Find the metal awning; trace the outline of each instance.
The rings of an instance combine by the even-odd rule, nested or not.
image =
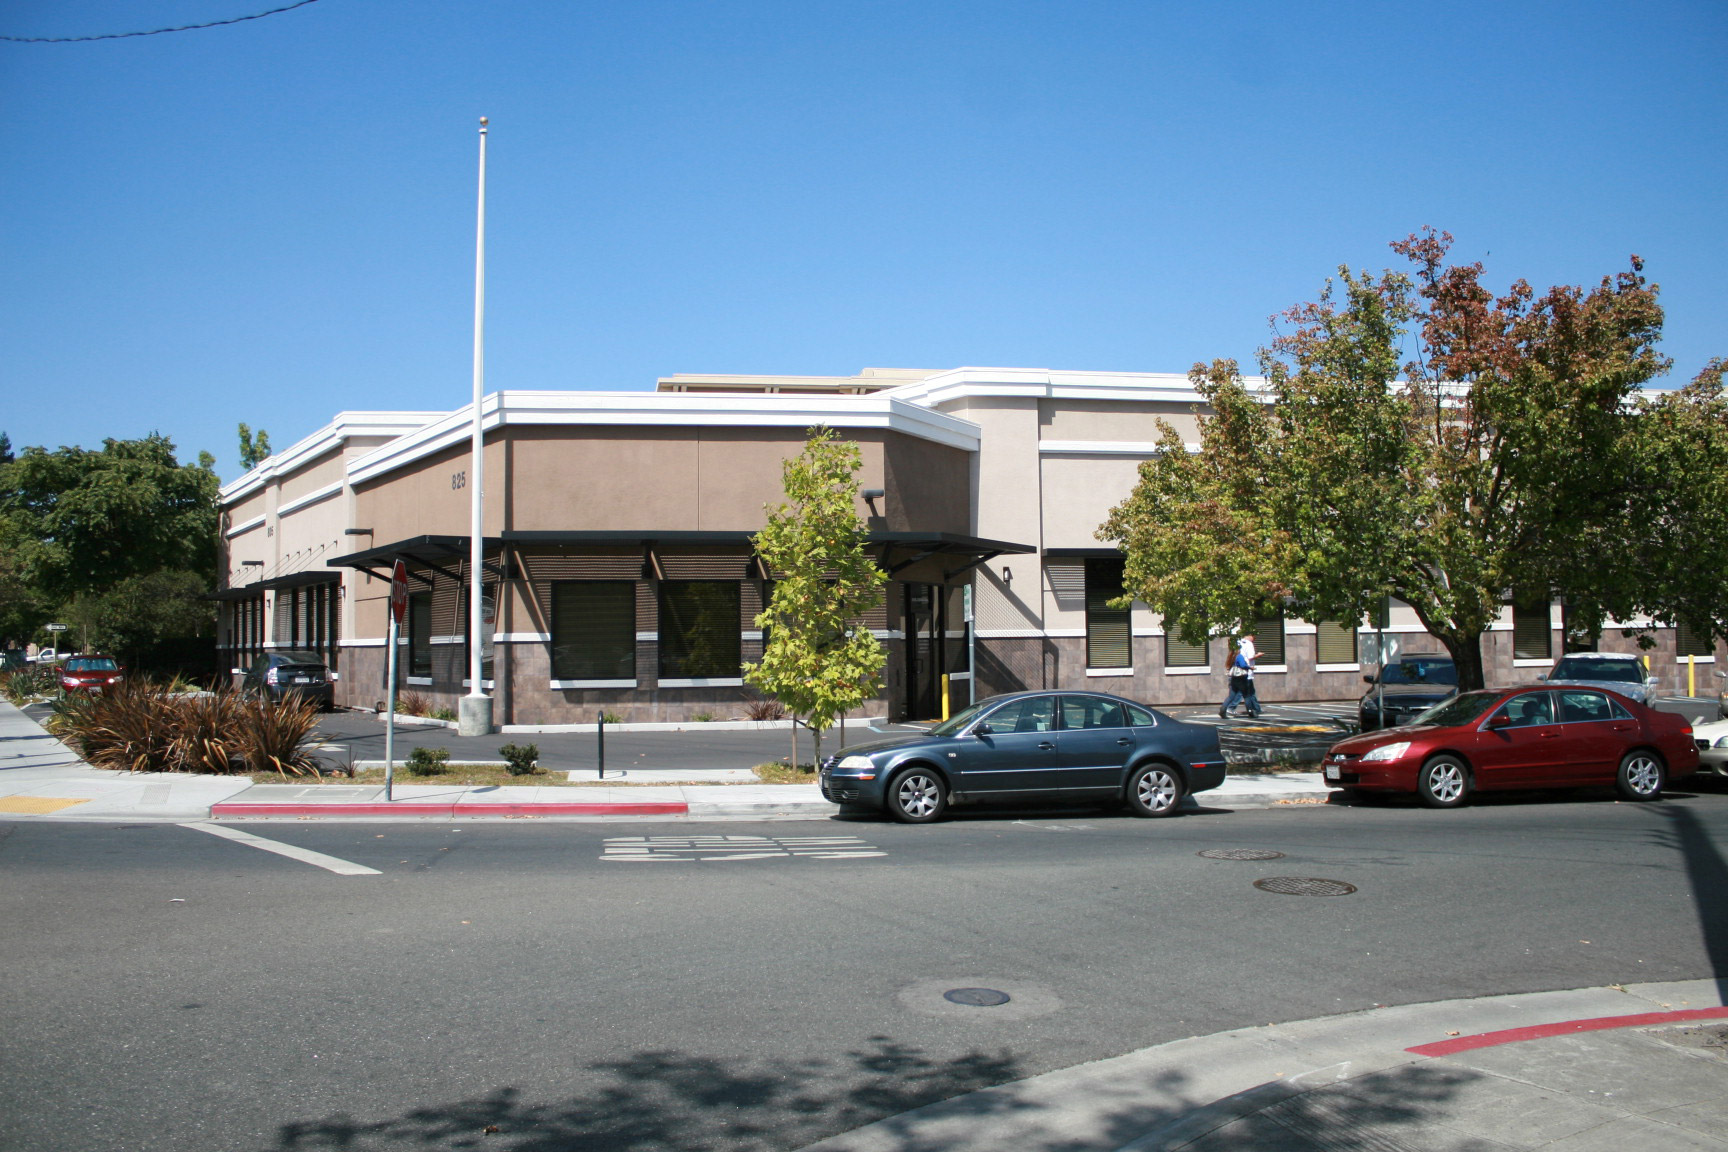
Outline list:
[[[408,564],[430,569],[460,583],[459,574],[448,567],[452,562],[461,563],[468,558],[470,537],[450,535],[421,535],[328,560],[328,566],[350,568],[365,571],[385,581],[389,581],[395,561],[401,560]],[[486,551],[496,553],[502,550],[504,542],[497,537],[485,537],[484,542]],[[498,579],[513,578],[489,561],[483,565],[486,572]],[[410,577],[429,585],[432,580],[421,573],[411,572]]]
[[[1118,547],[1077,547],[1075,548],[1045,548],[1044,553],[1047,557],[1066,559],[1104,559],[1108,558],[1119,559],[1125,555]]]
[[[340,581],[341,576],[339,572],[326,569],[319,570],[315,569],[265,579],[252,586],[261,589],[281,589],[320,584],[334,584]]]
[[[950,533],[872,531],[866,543],[877,552],[879,566],[892,575],[924,560],[941,557],[959,564],[942,572],[946,581],[1001,554],[1034,554],[1035,546]],[[501,552],[507,547],[539,546],[630,545],[642,548],[652,570],[656,547],[700,545],[751,548],[754,532],[738,530],[730,531],[506,530],[498,537],[485,538],[488,552]],[[469,537],[423,535],[329,560],[328,565],[363,570],[386,580],[397,558],[456,580],[456,574],[446,566],[467,556]],[[488,562],[485,569],[495,577],[506,578],[502,569]],[[426,584],[431,580],[419,573],[410,573]]]
[[[222,589],[206,594],[203,598],[211,601],[228,602],[244,600],[262,596],[264,589],[262,582],[256,582],[245,586]]]

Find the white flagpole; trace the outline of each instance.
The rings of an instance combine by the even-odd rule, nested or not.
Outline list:
[[[477,206],[471,455],[469,483],[471,508],[470,589],[468,621],[469,672],[470,692],[460,701],[459,732],[463,736],[486,735],[492,731],[492,699],[485,693],[482,676],[485,620],[483,610],[483,565],[484,555],[483,510],[484,492],[482,402],[484,381],[485,197],[488,119],[481,117],[479,133],[479,172]]]

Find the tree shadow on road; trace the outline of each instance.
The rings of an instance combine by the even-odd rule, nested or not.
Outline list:
[[[714,1149],[785,1152],[881,1120],[868,1136],[869,1148],[897,1152],[942,1152],[1008,1131],[1018,1152],[1076,1152],[1079,1148],[1116,1147],[1165,1128],[1201,1148],[1263,1147],[1341,1151],[1384,1149],[1400,1130],[1441,1121],[1459,1093],[1482,1075],[1425,1061],[1343,1083],[1307,1087],[1279,1081],[1217,1102],[1193,1097],[1188,1074],[1170,1068],[1153,1075],[1109,1075],[1072,1086],[1086,1093],[1081,1116],[1050,1106],[1077,1102],[1066,1086],[1014,1081],[1023,1073],[1015,1057],[975,1051],[943,1061],[883,1037],[874,1037],[869,1048],[831,1061],[760,1060],[747,1063],[672,1051],[643,1052],[621,1061],[593,1064],[597,1086],[556,1102],[531,1103],[515,1087],[372,1121],[341,1115],[283,1125],[275,1150],[498,1149],[507,1152],[665,1152]]]
[[[538,1103],[524,1099],[518,1088],[504,1087],[479,1097],[416,1108],[386,1119],[364,1120],[341,1114],[282,1125],[275,1149],[498,1149],[510,1152],[663,1152],[670,1149],[786,1149],[926,1104],[1015,1079],[1024,1074],[1014,1056],[974,1051],[953,1059],[937,1059],[885,1037],[873,1037],[869,1047],[831,1060],[762,1059],[748,1062],[669,1051],[641,1052],[624,1060],[590,1064],[596,1086],[562,1100]]]

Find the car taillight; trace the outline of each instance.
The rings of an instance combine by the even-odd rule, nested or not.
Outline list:
[[[264,677],[264,683],[274,686],[279,683],[279,668],[271,668],[266,673]]]

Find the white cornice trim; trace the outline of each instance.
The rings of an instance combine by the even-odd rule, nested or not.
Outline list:
[[[267,458],[243,475],[220,489],[220,502],[225,506],[253,493],[270,481],[287,475],[340,446],[353,436],[401,436],[445,415],[441,412],[395,412],[360,411],[338,413],[331,422],[288,448]]]
[[[338,495],[345,490],[345,481],[337,481],[279,506],[277,513],[279,519],[334,496]]]
[[[862,428],[891,430],[971,452],[978,449],[980,429],[972,422],[882,392],[860,395],[813,396],[801,395],[547,391],[503,391],[482,398],[482,426],[487,432],[509,425],[596,426],[603,425],[809,428],[820,424],[839,429]],[[467,441],[471,433],[472,405],[467,405],[349,463],[348,482],[360,484]]]
[[[232,539],[244,534],[264,525],[266,521],[266,516],[261,514],[233,526],[225,534],[225,538]]]
[[[993,397],[1124,400],[1137,402],[1204,403],[1204,398],[1194,389],[1186,374],[1067,371],[1041,369],[964,367],[937,374],[925,379],[886,390],[882,394],[933,406],[968,398]],[[1266,382],[1264,377],[1244,377],[1244,382],[1251,391],[1262,392]]]

